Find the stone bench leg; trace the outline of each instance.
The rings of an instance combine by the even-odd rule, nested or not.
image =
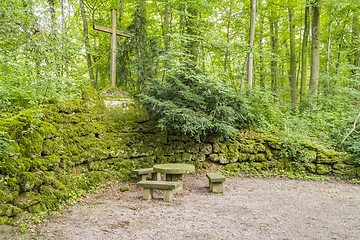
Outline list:
[[[209,179],[209,187],[212,192],[213,189],[213,185]]]
[[[173,201],[173,190],[164,190],[164,201],[167,202],[172,203]]]
[[[152,175],[152,180],[155,181],[161,181],[161,173],[154,173],[150,174]]]
[[[151,188],[144,188],[143,191],[143,198],[144,200],[148,200],[153,199],[153,189]]]
[[[221,182],[219,183],[212,183],[211,187],[212,185],[211,189],[213,193],[223,193],[224,191],[223,183]]]
[[[137,182],[141,181],[145,181],[147,177],[147,174],[143,175],[138,175],[137,178]]]
[[[179,182],[180,184],[179,188],[175,189],[174,192],[177,193],[182,193],[183,191],[182,174],[166,174],[166,181]]]

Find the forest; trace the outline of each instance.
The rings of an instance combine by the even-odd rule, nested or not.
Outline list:
[[[359,2],[347,0],[284,0],[225,0],[167,0],[155,1],[137,0],[1,0],[0,6],[0,118],[8,118],[25,109],[36,109],[53,99],[68,100],[79,98],[86,87],[91,86],[97,90],[103,89],[110,84],[110,35],[93,29],[93,25],[110,27],[110,9],[117,9],[116,25],[117,29],[133,37],[129,38],[116,36],[116,87],[124,88],[139,96],[150,112],[157,117],[159,125],[163,130],[173,130],[192,136],[199,141],[205,134],[218,134],[222,139],[230,140],[234,137],[239,128],[250,128],[269,136],[281,139],[296,147],[298,142],[307,142],[323,148],[360,154],[359,133],[356,123],[359,112],[360,84],[359,80],[360,48]],[[1,137],[2,153],[7,151],[5,138]]]

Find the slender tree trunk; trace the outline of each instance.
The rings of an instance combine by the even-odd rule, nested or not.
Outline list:
[[[302,58],[301,63],[302,61],[301,74],[301,78],[300,95],[303,96],[306,92],[307,72],[307,67],[308,47],[308,43],[310,27],[310,0],[306,0],[305,15],[305,24],[303,37],[302,48]]]
[[[142,65],[140,68],[140,71],[138,71],[137,78],[137,91],[139,92],[143,89],[144,81],[145,83],[146,71],[146,64],[147,60],[146,45],[147,33],[145,20],[146,22],[146,0],[139,0],[139,6],[140,14],[142,19],[140,28],[141,36],[139,49],[138,54],[138,58],[141,59]]]
[[[264,16],[262,6],[262,0],[260,0],[259,4],[260,20],[260,32],[259,43],[260,61],[260,82],[261,88],[265,88],[264,70],[263,61],[263,42],[264,20]]]
[[[275,102],[278,100],[276,100],[278,89],[277,90],[278,65],[277,61],[278,47],[278,28],[277,24],[278,20],[273,11],[272,9],[270,15],[269,19],[270,35],[271,52],[272,54],[271,61],[270,66],[271,64],[271,89],[273,94],[275,98]]]
[[[99,71],[98,68],[98,54],[97,49],[96,36],[96,32],[97,31],[93,30],[93,39],[94,49],[94,53],[95,53],[93,57],[94,58],[95,66],[95,81],[97,85],[98,82]],[[95,23],[95,8],[93,8],[92,15],[92,21],[94,25]]]
[[[121,30],[122,30],[122,23],[123,15],[124,1],[126,0],[119,0],[118,5],[119,19],[118,18],[119,24],[119,25],[118,29]]]
[[[231,17],[232,13],[233,3],[234,0],[230,0],[230,8],[228,17],[227,32],[227,43],[225,56],[224,69],[224,74],[226,79],[227,63],[229,52],[229,47],[228,47],[230,40],[230,31]]]
[[[170,21],[169,8],[169,4],[168,0],[165,2],[164,21],[164,44],[166,52],[168,52],[170,43],[170,35],[169,37],[170,31]]]
[[[251,91],[253,83],[253,53],[254,39],[255,31],[256,11],[256,0],[251,0],[251,5],[250,22],[249,41],[249,46],[250,50],[248,54],[247,82],[247,88],[250,92]]]
[[[196,23],[198,14],[197,7],[194,3],[188,3],[187,12],[188,10],[187,28],[187,32],[191,39],[188,41],[187,48],[189,56],[188,70],[189,69],[193,69],[195,68],[198,61],[198,51],[199,43],[197,39],[195,39],[198,35],[198,27]]]
[[[311,69],[310,84],[309,88],[311,92],[314,96],[317,96],[318,92],[319,73],[320,67],[320,16],[322,0],[313,0],[315,1],[311,3],[312,13],[312,36]]]
[[[289,14],[290,34],[290,68],[289,75],[290,83],[291,97],[292,104],[296,104],[298,96],[297,95],[297,91],[296,70],[296,49],[295,32],[294,11],[292,7],[290,5],[289,10]],[[292,4],[291,0],[290,0],[288,4]]]
[[[359,50],[360,52],[359,45],[359,26],[358,12],[358,8],[355,8],[353,14],[353,29],[352,27],[353,36],[355,44],[354,63],[354,69],[353,74],[356,74],[358,70],[360,61],[360,57]]]
[[[87,17],[86,19],[84,4],[83,5],[83,0],[80,0],[80,6],[81,14],[83,25],[83,34],[84,42],[86,53],[85,52],[87,64],[91,85],[93,87],[96,89],[97,89],[97,83],[94,79],[93,68],[91,67],[92,65],[91,57],[89,53],[90,46],[89,45],[88,26]]]

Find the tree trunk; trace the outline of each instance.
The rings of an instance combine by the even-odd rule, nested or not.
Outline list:
[[[301,74],[301,78],[300,95],[303,96],[306,92],[307,71],[307,67],[308,47],[308,43],[310,27],[310,0],[306,0],[305,15],[305,24],[303,37],[302,48],[302,58],[301,63],[302,61]]]
[[[263,42],[264,20],[264,16],[262,6],[262,0],[260,0],[259,6],[260,18],[260,32],[259,43],[260,61],[260,82],[261,88],[265,88],[264,70],[263,61]]]
[[[275,98],[275,102],[276,102],[277,92],[278,91],[277,86],[277,76],[278,68],[277,64],[278,44],[278,28],[277,24],[278,20],[272,9],[270,15],[269,19],[270,35],[271,52],[272,54],[271,61],[270,66],[271,64],[271,89],[273,94]]]
[[[230,0],[230,8],[228,17],[227,32],[227,43],[225,56],[224,67],[224,74],[226,79],[227,64],[227,62],[229,51],[229,47],[228,47],[230,40],[230,29],[231,19],[233,3],[234,0]]]
[[[199,43],[197,39],[195,39],[198,35],[197,16],[198,15],[197,6],[193,3],[188,3],[187,12],[188,10],[187,28],[187,32],[190,38],[187,45],[188,55],[189,53],[189,58],[188,69],[195,69],[196,65],[198,61],[198,49]]]
[[[290,81],[291,99],[292,104],[296,104],[298,96],[297,95],[297,91],[296,70],[296,50],[295,31],[294,12],[293,8],[289,5],[289,14],[290,34],[290,66],[289,77]],[[291,0],[288,3],[292,4]]]
[[[359,47],[359,25],[358,12],[358,8],[355,8],[353,14],[353,29],[352,27],[353,36],[355,44],[354,62],[354,69],[353,73],[356,74],[359,67],[360,60]]]
[[[140,92],[143,88],[146,76],[146,64],[147,60],[146,51],[146,40],[147,36],[146,25],[146,0],[139,0],[139,7],[141,18],[142,18],[140,28],[140,35],[141,39],[139,41],[140,44],[138,54],[138,58],[141,59],[142,65],[140,68],[140,71],[138,71],[137,76],[137,91]]]
[[[123,15],[124,1],[126,0],[119,0],[118,5],[119,17],[118,22],[119,20],[119,24],[118,29],[121,30],[122,30],[122,23]]]
[[[250,22],[249,41],[249,51],[248,55],[247,82],[247,90],[250,91],[251,91],[253,83],[253,52],[254,40],[255,31],[256,11],[256,0],[251,0],[251,5]]]
[[[311,56],[311,69],[310,84],[309,89],[314,96],[317,96],[318,92],[319,73],[320,67],[320,16],[322,0],[313,0],[315,1],[311,3],[312,13],[312,46],[311,51],[312,49]]]
[[[169,6],[169,2],[167,1],[165,2],[164,21],[164,46],[167,53],[169,48],[170,42],[170,35],[169,37],[170,31],[169,32],[170,27],[170,23]]]
[[[92,88],[93,86],[96,90],[97,88],[97,83],[98,82],[94,81],[94,75],[93,73],[91,57],[89,53],[90,46],[89,45],[88,26],[87,19],[85,14],[85,10],[83,2],[83,0],[80,0],[80,6],[81,14],[83,25],[83,34],[84,42],[86,53],[85,52],[87,64],[91,84]]]

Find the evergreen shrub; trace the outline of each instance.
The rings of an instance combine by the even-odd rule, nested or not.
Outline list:
[[[176,73],[168,76],[165,82],[160,83],[154,80],[148,83],[145,93],[140,95],[142,102],[147,106],[149,113],[158,118],[159,127],[163,130],[169,130],[181,134],[189,135],[199,141],[201,136],[212,134],[216,135],[223,140],[229,140],[234,138],[237,132],[237,128],[247,126],[250,121],[249,116],[249,111],[250,107],[242,97],[238,95],[233,95],[229,92],[224,91],[200,81],[195,77],[180,73]]]

